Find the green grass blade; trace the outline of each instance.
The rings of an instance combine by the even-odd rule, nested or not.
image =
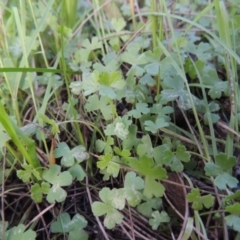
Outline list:
[[[0,118],[0,122],[4,128],[5,130],[11,138],[11,139],[22,155],[31,166],[39,170],[41,166],[36,154],[35,143],[32,139],[28,138],[19,128],[19,127],[14,124],[9,117],[6,112],[3,106],[0,101],[0,113],[1,111]]]

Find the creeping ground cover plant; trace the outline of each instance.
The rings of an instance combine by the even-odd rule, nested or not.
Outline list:
[[[106,1],[102,0],[84,1],[53,0],[47,1],[10,1],[1,2],[0,45],[0,156],[1,218],[0,239],[68,239],[72,240],[95,239],[238,239],[240,235],[240,171],[239,122],[240,118],[239,91],[240,7],[238,1],[203,0],[193,1],[144,0],[138,1]]]

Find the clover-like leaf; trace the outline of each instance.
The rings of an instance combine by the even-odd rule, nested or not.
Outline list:
[[[115,112],[116,112],[116,108],[114,105],[110,104],[110,102],[108,97],[101,96],[100,98],[95,94],[88,97],[87,102],[85,105],[86,110],[89,112],[93,111],[100,110],[105,120],[110,120],[112,119]]]
[[[155,123],[149,120],[148,120],[144,122],[145,128],[147,131],[151,131],[153,133],[157,133],[158,130],[165,127],[169,126],[169,123],[166,122],[164,118],[157,118],[155,122]]]
[[[36,233],[30,229],[26,231],[26,226],[22,224],[19,224],[19,225],[10,229],[5,232],[5,238],[2,239],[11,240],[19,240],[32,239],[36,239]]]
[[[57,220],[51,224],[51,232],[54,233],[69,233],[69,235],[68,239],[75,240],[85,239],[84,240],[88,239],[88,235],[87,234],[83,229],[84,228],[87,226],[87,222],[83,216],[79,214],[76,214],[71,221],[69,214],[67,213],[61,213],[57,218]]]
[[[71,82],[70,86],[72,93],[78,95],[82,92],[83,92],[84,96],[87,96],[98,91],[100,85],[98,81],[99,76],[99,72],[98,71],[94,71],[91,73],[87,72],[83,73],[82,77],[82,81],[72,82]]]
[[[43,194],[47,194],[48,193],[50,189],[50,185],[48,183],[44,182],[43,181],[41,185],[40,185],[37,183],[35,183],[35,184],[31,186],[31,198],[38,203],[42,202]]]
[[[66,191],[60,187],[63,186],[69,186],[72,182],[72,176],[68,171],[60,172],[61,169],[60,166],[56,165],[52,165],[49,169],[45,170],[44,171],[42,175],[43,179],[44,179],[50,183],[52,184],[52,186],[49,191],[47,197],[47,199],[49,203],[53,203],[55,201],[60,202],[64,201],[67,195]]]
[[[189,162],[190,160],[191,154],[187,151],[185,146],[183,145],[178,145],[177,148],[176,153],[176,157],[182,161],[185,162]]]
[[[126,138],[123,140],[122,144],[124,149],[128,149],[130,150],[134,147],[138,146],[139,142],[140,144],[140,138],[139,140],[136,136],[137,132],[137,126],[135,125],[131,125],[129,128],[129,132]]]
[[[228,96],[230,91],[229,82],[227,81],[220,81],[220,79],[217,83],[216,81],[213,86],[212,85],[208,93],[211,98],[213,99],[217,99],[221,97],[222,96],[222,92],[224,92],[224,94]]]
[[[100,72],[114,72],[118,70],[119,70],[119,58],[118,60],[116,52],[112,52],[114,51],[107,53],[106,55],[101,58],[102,62],[97,62],[93,64],[94,71],[95,70],[96,70]],[[103,61],[103,65],[102,63]]]
[[[135,172],[128,172],[125,177],[124,186],[124,195],[130,206],[134,207],[138,205],[141,201],[142,197],[141,191],[140,193],[138,190],[142,190],[144,187],[144,180],[140,177],[138,175],[137,177]]]
[[[115,208],[120,210],[124,209],[125,205],[125,203],[124,190],[122,189],[112,189],[109,193],[107,197],[108,197],[108,201],[111,202],[111,206]]]
[[[227,206],[225,210],[226,210],[226,212],[232,213],[240,216],[240,203],[238,202],[236,203],[232,204],[234,205]]]
[[[181,161],[186,162],[190,161],[190,154],[183,145],[178,145],[175,153],[171,151],[167,145],[163,145],[161,146],[162,152],[161,156],[162,155],[157,161],[157,162],[165,165],[170,167],[172,171],[179,172],[183,171],[183,165]]]
[[[109,136],[107,137],[107,141],[105,142],[99,139],[96,142],[96,148],[97,152],[101,153],[102,152],[104,151],[104,154],[112,153],[112,147],[111,147],[114,143],[113,138]]]
[[[137,211],[140,213],[144,216],[150,218],[152,214],[153,210],[153,209],[158,210],[161,208],[162,203],[162,199],[160,198],[153,198],[151,199],[147,199],[147,201],[138,205],[137,207]]]
[[[215,157],[215,163],[210,163],[212,162],[206,163],[206,164],[204,169],[207,176],[212,176],[216,177],[214,180],[215,185],[219,188],[219,189],[224,190],[229,186],[231,188],[233,188],[237,186],[238,182],[238,180],[229,174],[228,171],[231,170],[232,167],[236,165],[236,158],[234,157],[226,157],[228,156],[224,153],[221,153],[216,156]]]
[[[170,121],[170,117],[168,115],[174,112],[173,108],[169,106],[164,106],[163,108],[162,104],[158,103],[153,105],[150,111],[153,114],[157,114],[157,119],[165,119],[166,122]]]
[[[92,37],[91,41],[90,43],[89,39],[86,38],[82,43],[82,47],[86,48],[88,50],[92,50],[90,51],[101,48],[102,46],[102,45],[101,41],[99,41],[98,37]]]
[[[73,229],[77,227],[81,228],[82,229],[87,226],[87,222],[83,216],[79,214],[77,214],[71,219],[69,214],[65,212],[63,213],[62,213],[58,216],[56,221],[51,224],[51,232],[56,233],[64,233],[69,232]]]
[[[123,88],[124,87],[126,83],[124,81],[122,77],[122,75],[120,71],[115,71],[117,72],[110,72],[112,73],[106,72],[100,73],[98,81],[100,84],[101,85],[107,86],[111,87],[110,86],[119,90]]]
[[[223,172],[220,166],[217,165],[211,162],[208,163],[207,162],[204,168],[206,175],[207,176],[216,176],[222,173]]]
[[[68,169],[68,170],[71,174],[74,180],[75,178],[80,181],[81,181],[85,178],[86,174],[84,170],[83,169],[80,164],[77,163],[75,164]]]
[[[222,171],[225,171],[226,172],[232,168],[232,167],[236,165],[236,157],[227,157],[227,154],[223,153],[218,154],[215,158],[215,162],[220,168],[221,166]]]
[[[147,199],[151,199],[153,196],[158,197],[162,197],[164,193],[165,189],[163,185],[159,182],[156,181],[155,178],[148,176],[146,177],[145,178],[145,185],[143,193],[146,197]]]
[[[203,117],[204,121],[205,124],[209,124],[210,120],[208,119],[211,119],[212,123],[217,123],[218,122],[220,118],[218,114],[207,112],[206,112]]]
[[[64,167],[69,167],[73,166],[75,162],[74,160],[77,159],[75,160],[79,163],[89,158],[89,154],[85,152],[85,147],[81,146],[78,146],[74,148],[71,150],[65,142],[62,142],[58,144],[56,149],[54,151],[54,156],[57,158],[62,157],[61,160],[61,165],[66,166]]]
[[[132,158],[129,161],[129,163],[130,167],[137,171],[145,176],[145,184],[143,193],[149,200],[153,196],[159,197],[163,195],[165,189],[163,185],[155,180],[158,179],[164,179],[167,177],[166,170],[160,166],[154,166],[154,162],[153,159],[146,156],[141,156],[139,160]]]
[[[111,23],[113,27],[116,32],[119,32],[125,27],[126,23],[124,19],[122,18],[113,18],[111,21]]]
[[[136,109],[134,109],[128,112],[128,115],[131,116],[132,116],[137,119],[141,117],[144,114],[146,114],[150,112],[150,109],[149,109],[147,104],[145,103],[137,103],[136,105]]]
[[[170,220],[169,216],[168,215],[165,211],[163,211],[160,213],[159,211],[155,211],[152,213],[152,217],[153,218],[149,219],[149,223],[152,227],[153,230],[157,230],[160,224],[165,222],[169,222]]]
[[[88,240],[88,234],[83,230],[77,227],[75,228],[69,232],[68,240]]]
[[[142,137],[141,141],[142,143],[137,146],[137,153],[139,156],[143,156],[144,155],[150,157],[152,157],[153,153],[152,143],[151,139],[149,135],[146,135]]]
[[[189,194],[188,192],[187,199],[188,201],[193,203],[192,207],[196,210],[202,210],[203,208],[203,206],[207,208],[209,208],[213,206],[214,202],[214,197],[210,194],[202,196],[201,197],[199,189],[195,189],[197,188],[193,189],[192,190]]]
[[[231,188],[235,188],[238,184],[239,181],[234,177],[232,176],[228,173],[225,172],[217,176],[214,180],[215,185],[220,189],[223,190],[227,188],[228,185]]]
[[[228,226],[234,229],[235,231],[240,232],[240,218],[239,216],[234,214],[231,214],[227,216],[226,215],[225,219],[227,226]]]
[[[92,210],[94,215],[97,216],[101,216],[106,214],[104,221],[104,225],[109,229],[110,229],[114,228],[116,224],[120,224],[122,221],[124,216],[117,210],[115,209],[119,209],[121,210],[124,208],[125,204],[125,197],[124,199],[123,194],[122,190],[116,189],[111,190],[108,188],[104,187],[99,193],[100,197],[103,202],[99,202],[97,201],[92,204]]]
[[[153,159],[145,156],[141,156],[138,161],[136,158],[131,158],[130,163],[129,163],[132,168],[145,176],[147,176],[151,177],[155,179],[166,179],[167,175],[166,170],[163,168],[159,166],[155,166]]]
[[[144,68],[148,74],[153,75],[151,76],[156,76],[159,72],[160,65],[159,61],[155,61],[155,62],[150,63],[145,66]]]
[[[60,142],[57,146],[57,147],[54,151],[54,156],[57,158],[62,157],[61,162],[61,163],[63,166],[67,166],[68,167],[73,165],[74,163],[74,159],[72,155],[71,156],[71,151],[67,144],[64,142]]]
[[[130,157],[131,153],[129,150],[125,149],[121,150],[117,147],[114,147],[114,152],[120,156],[124,159],[128,159]]]
[[[117,95],[117,91],[121,90],[125,87],[126,83],[123,79],[122,76],[121,72],[117,71],[115,72],[106,72],[100,73],[98,77],[99,89],[99,93],[101,96],[105,96],[111,99],[116,99]]]
[[[147,85],[151,87],[155,86],[156,82],[155,81],[150,74],[145,74],[142,78],[141,76],[139,83],[141,83],[143,85]]]
[[[41,178],[39,173],[34,167],[30,165],[25,163],[26,164],[22,164],[22,168],[23,166],[24,170],[18,170],[17,172],[17,176],[21,179],[22,179],[23,182],[30,182],[33,177],[34,177],[38,180],[42,179]]]
[[[108,125],[104,132],[107,136],[115,135],[121,139],[122,140],[126,139],[128,135],[129,131],[128,129],[132,121],[127,119],[129,118],[127,116],[121,117],[123,118],[117,117],[114,121],[114,122]]]
[[[104,181],[108,181],[110,178],[111,174],[108,173],[106,169],[107,168],[100,170],[100,174],[103,174],[104,175],[103,178]]]
[[[99,161],[97,163],[97,167],[102,170],[106,169],[106,174],[107,172],[110,176],[112,175],[113,177],[117,177],[119,173],[120,167],[121,166],[117,163],[113,161],[119,161],[119,157],[115,156],[114,157],[110,154],[106,154],[99,157]]]
[[[135,68],[136,70],[137,76],[140,76],[146,71],[141,67],[137,65],[142,65],[147,63],[148,62],[146,59],[145,54],[141,54],[139,53],[141,46],[135,43],[130,43],[132,44],[129,44],[126,50],[121,56],[121,60],[124,62],[128,63],[132,65],[132,68]],[[131,70],[130,68],[129,73]]]

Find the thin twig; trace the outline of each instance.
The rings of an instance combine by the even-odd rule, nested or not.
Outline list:
[[[129,240],[134,240],[124,227],[121,223],[120,226],[125,234],[128,236]]]
[[[105,238],[105,240],[109,240],[109,238],[100,220],[97,216],[95,216],[96,220],[98,223],[99,227],[101,230]],[[89,182],[88,180],[88,176],[86,176],[86,188],[89,200],[91,205],[92,205],[92,200],[90,191],[88,186]],[[88,164],[86,167],[86,173],[88,169]]]
[[[150,239],[145,237],[145,236],[138,232],[134,229],[132,230],[135,231],[136,234],[144,240],[148,240]],[[129,225],[124,221],[123,220],[122,224],[129,228]],[[152,240],[154,240],[153,238]]]
[[[91,13],[86,19],[83,20],[85,21],[82,21],[78,28],[74,31],[73,35],[72,35],[70,40],[76,35],[78,31],[80,31],[87,22],[99,11],[105,6],[111,2],[113,0],[108,0],[110,1],[107,1],[98,8]]]
[[[42,215],[40,215],[40,217],[42,221],[44,228],[45,231],[47,236],[47,239],[50,240],[50,238],[49,231],[48,231],[46,223]],[[41,211],[38,204],[36,202],[36,206],[39,212],[40,214],[41,212]]]
[[[41,212],[29,222],[26,226],[27,229],[34,221],[35,221],[39,219],[42,215],[48,211],[49,211],[49,209],[53,208],[55,204],[54,202],[53,204],[52,204],[45,209]]]
[[[186,229],[188,219],[189,213],[189,209],[188,202],[185,198],[185,214],[182,228],[181,232],[178,237],[178,240],[181,240],[184,233]],[[184,195],[187,196],[187,194],[186,187],[183,187]],[[179,175],[179,179],[181,183],[181,184],[185,186],[183,181],[181,177]]]
[[[133,221],[132,216],[131,209],[128,203],[128,207],[130,219],[130,223],[132,230],[132,239],[135,240],[135,235],[133,229],[134,229],[133,225]]]
[[[185,113],[182,109],[182,108],[179,107],[179,108],[184,118],[186,123],[187,123],[189,129],[192,135],[198,149],[199,153],[203,156],[203,152],[201,147],[192,128],[192,127],[189,122],[188,118],[187,118]],[[179,101],[177,101],[178,105],[179,106]]]
[[[121,52],[123,52],[130,42],[133,41],[136,36],[151,22],[150,20],[144,24],[140,29],[136,31],[132,37],[128,40],[120,50],[117,55],[116,58],[118,58]]]

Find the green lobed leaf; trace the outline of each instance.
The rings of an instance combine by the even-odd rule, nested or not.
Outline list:
[[[126,25],[126,23],[124,19],[122,18],[113,18],[111,21],[111,23],[113,27],[116,32],[120,32]]]
[[[139,142],[140,144],[140,139],[139,139],[136,137],[137,133],[137,126],[133,124],[134,125],[130,125],[129,130],[129,132],[126,138],[123,140],[122,145],[124,149],[126,149],[130,150],[134,147],[138,146]]]
[[[89,112],[93,111],[100,110],[105,120],[110,120],[113,118],[114,114],[116,111],[116,107],[110,104],[109,98],[102,96],[100,98],[95,94],[88,97],[87,102],[85,105],[86,110]]]
[[[26,231],[26,226],[22,225],[24,224],[19,224],[19,225],[10,229],[5,232],[5,238],[3,239],[10,240],[19,240],[32,239],[36,239],[37,236],[35,232],[30,229]]]
[[[137,119],[141,117],[141,116],[150,112],[150,109],[148,108],[148,104],[144,103],[137,103],[136,105],[136,109],[134,109],[128,112],[128,115],[131,116],[132,116]]]
[[[75,161],[75,160],[79,163],[89,158],[89,154],[85,152],[85,147],[81,146],[77,146],[75,147],[71,150],[65,142],[62,142],[58,144],[56,149],[54,151],[54,155],[56,158],[60,158],[61,156],[61,165],[65,166],[66,167],[70,167],[74,165]]]
[[[104,219],[104,226],[108,228],[109,229],[113,229],[116,225],[117,224],[121,224],[123,220],[124,216],[123,214],[122,214],[118,211],[114,209],[111,209],[107,214],[105,218]]]
[[[47,194],[48,193],[50,189],[50,185],[48,184],[49,183],[43,182],[42,181],[41,186],[37,183],[35,183],[35,184],[31,186],[31,198],[38,203],[42,202],[43,194]]]
[[[208,176],[216,176],[222,173],[222,169],[220,168],[221,167],[211,162],[207,162],[209,163],[206,163],[204,169],[207,177]]]
[[[236,203],[235,203],[232,205],[226,207],[225,210],[225,211],[236,215],[240,215],[240,203],[238,202]]]
[[[34,177],[38,180],[42,179],[41,178],[39,172],[32,166],[28,164],[25,163],[21,165],[25,170],[18,170],[17,172],[17,176],[21,179],[22,179],[23,182],[30,182]]]
[[[115,189],[111,190],[105,187],[99,192],[99,196],[103,202],[104,203],[95,201],[92,205],[92,210],[94,215],[97,216],[101,216],[105,214],[106,214],[104,221],[104,225],[109,229],[110,229],[114,228],[116,224],[120,224],[122,221],[124,216],[115,208],[122,210],[125,206],[125,200],[123,192],[123,190],[119,189]]]
[[[107,139],[107,141],[105,142],[99,139],[96,142],[96,150],[101,153],[102,152],[104,151],[104,154],[108,154],[112,153],[112,147],[111,147],[114,143],[114,141],[112,137],[108,136]]]
[[[107,125],[106,130],[105,128],[104,133],[108,136],[116,135],[116,136],[122,140],[126,139],[128,135],[129,131],[128,129],[130,125],[132,122],[130,119],[129,121],[127,116],[125,116],[121,118],[119,117],[116,118],[113,123]]]
[[[163,211],[160,213],[159,211],[155,211],[152,213],[152,217],[153,218],[149,219],[149,223],[152,227],[153,230],[157,230],[160,224],[165,222],[169,222],[170,220],[169,216],[168,215],[165,211]]]
[[[88,240],[88,234],[83,230],[77,227],[75,228],[69,232],[68,240]]]
[[[210,89],[208,93],[209,96],[213,99],[217,99],[221,97],[222,95],[222,91],[226,96],[230,96],[229,95],[230,90],[229,83],[228,81],[221,81],[219,80],[218,82],[214,83],[214,84]]]
[[[237,186],[238,182],[239,181],[228,173],[232,168],[232,167],[236,165],[236,158],[234,157],[228,157],[225,153],[221,153],[216,156],[215,157],[215,163],[206,163],[204,169],[207,176],[212,176],[216,177],[214,180],[215,185],[219,188],[219,189],[224,190],[229,186],[231,188],[233,188]]]
[[[211,195],[210,194],[202,196],[200,194],[200,190],[195,188],[193,189],[192,189],[190,193],[187,194],[187,199],[188,201],[193,203],[192,207],[196,210],[202,210],[203,208],[203,206],[207,208],[209,208],[213,206],[214,202],[214,197]]]
[[[54,203],[55,201],[59,202],[63,202],[65,200],[67,196],[67,192],[63,189],[57,185],[53,185],[52,189],[51,187],[47,195],[47,198],[46,198],[49,203]]]
[[[76,214],[72,219],[72,221],[69,215],[70,214],[63,212],[65,213],[62,213],[58,216],[56,221],[51,224],[51,232],[54,233],[70,233],[71,235],[74,233],[78,233],[78,238],[73,238],[73,236],[70,238],[75,239],[88,239],[88,237],[87,235],[82,229],[86,227],[87,226],[87,222],[83,216],[79,214]]]
[[[137,146],[137,154],[140,156],[147,155],[145,156],[152,157],[153,152],[152,143],[151,139],[149,135],[144,135],[141,140],[142,143]]]
[[[137,177],[135,172],[128,172],[125,177],[124,184],[124,188],[123,193],[124,191],[124,196],[128,202],[129,205],[133,207],[137,206],[141,201],[142,199],[142,194],[137,190],[142,190],[144,187],[144,180],[140,177],[138,175]]]
[[[183,145],[178,145],[177,148],[176,153],[176,157],[182,161],[185,162],[189,162],[190,160],[191,154],[187,151],[185,146]]]
[[[145,184],[143,193],[146,197],[147,199],[151,199],[153,196],[158,197],[162,197],[164,193],[165,189],[163,185],[159,182],[156,181],[155,178],[148,176],[146,177],[145,178]]]
[[[159,61],[156,61],[145,65],[144,69],[145,69],[148,74],[153,76],[157,76],[159,72],[160,65]]]
[[[214,180],[215,185],[221,190],[225,190],[227,187],[228,185],[231,188],[235,188],[238,184],[238,180],[234,177],[232,176],[228,173],[224,172],[224,173],[218,175]]]
[[[227,216],[226,215],[225,219],[227,226],[228,226],[234,229],[235,231],[240,232],[240,217],[234,214],[231,214]]]
[[[92,50],[90,51],[101,48],[102,47],[102,43],[103,42],[99,41],[98,37],[92,37],[91,42],[87,38],[81,43],[82,47],[86,48],[88,50]]]
[[[160,166],[154,166],[154,162],[153,159],[145,156],[141,156],[139,160],[138,160],[135,158],[130,159],[129,163],[130,167],[137,171],[145,176],[148,176],[152,178],[159,179],[164,179],[167,177],[166,170],[164,169]]]
[[[107,167],[113,156],[111,155],[113,154],[105,154],[107,155],[103,155],[99,157],[99,161],[97,163],[97,167],[101,169],[103,169]]]
[[[95,201],[92,205],[92,211],[95,216],[101,216],[108,213],[109,211],[110,208],[111,210],[111,206],[109,206],[106,204],[101,202]]]
[[[220,168],[221,166],[222,171],[226,171],[230,170],[233,166],[235,166],[237,162],[236,161],[236,157],[232,156],[233,157],[227,157],[227,154],[223,153],[218,154],[215,158],[215,162]]]
[[[166,122],[164,118],[157,118],[155,122],[155,123],[151,121],[148,120],[144,122],[145,128],[145,130],[152,132],[154,134],[155,132],[156,134],[158,130],[165,127],[169,126],[169,123]]]
[[[147,201],[138,205],[137,207],[137,211],[141,213],[144,216],[150,218],[152,214],[153,210],[153,209],[158,210],[161,208],[162,202],[161,198],[154,198],[150,199],[147,199]]]
[[[69,186],[72,182],[72,176],[68,171],[60,172],[61,169],[60,166],[56,165],[52,165],[49,169],[45,170],[44,171],[42,175],[43,179],[44,179],[50,183],[52,184],[52,186],[49,191],[47,197],[47,199],[49,203],[53,203],[55,201],[60,202],[64,201],[67,195],[66,191],[60,187],[63,186]]]
[[[83,181],[84,177],[85,179],[86,174],[82,167],[80,166],[82,165],[80,165],[76,163],[77,164],[75,164],[68,169],[68,170],[72,176],[74,180],[76,178],[77,180],[82,181]]]

